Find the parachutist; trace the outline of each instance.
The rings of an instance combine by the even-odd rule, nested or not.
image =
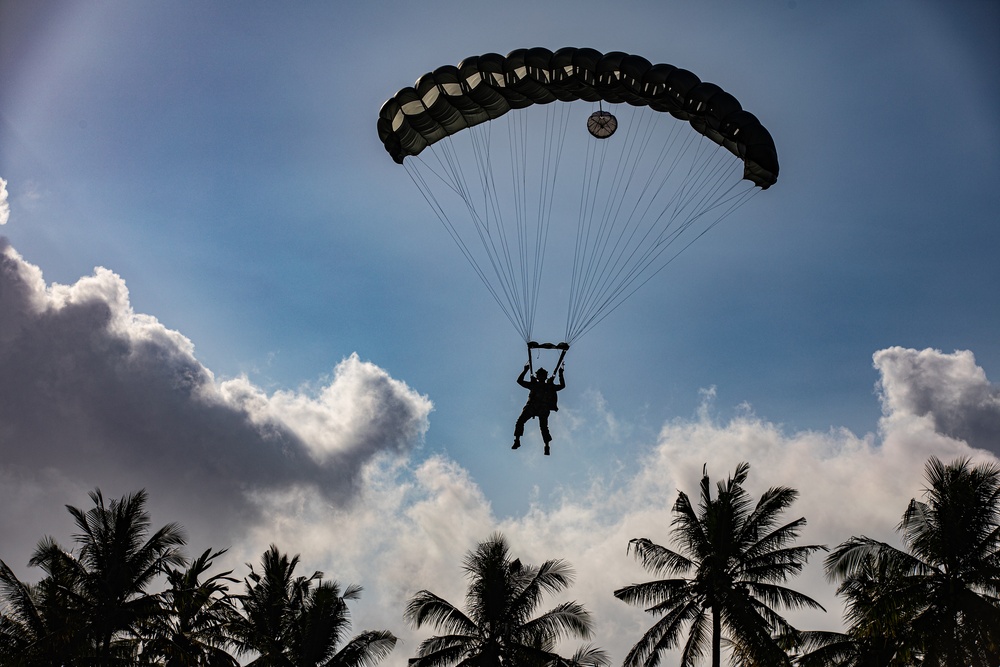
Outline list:
[[[529,390],[529,395],[526,403],[515,425],[513,449],[518,449],[520,445],[520,438],[523,434],[525,424],[529,419],[537,417],[539,421],[539,426],[544,444],[544,455],[550,455],[550,449],[549,444],[552,438],[548,428],[548,419],[550,411],[558,411],[557,392],[565,388],[564,372],[561,366],[558,371],[559,383],[555,383],[554,378],[549,378],[547,371],[543,368],[539,368],[530,380],[524,380],[530,368],[527,363],[516,381],[519,385]]]

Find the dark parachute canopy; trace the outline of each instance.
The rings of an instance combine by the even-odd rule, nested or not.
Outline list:
[[[752,196],[777,182],[778,164],[774,142],[765,127],[730,94],[686,70],[621,52],[602,53],[586,48],[512,50],[506,57],[493,53],[467,58],[456,66],[446,65],[420,77],[413,86],[401,89],[381,107],[377,126],[380,139],[392,159],[404,167],[525,342],[532,338],[550,232],[573,264],[553,272],[569,274],[569,287],[554,290],[570,300],[564,342],[571,342],[593,327],[700,236]],[[618,127],[618,133],[603,139],[586,131],[588,114]],[[606,119],[605,105],[616,109],[620,117]]]

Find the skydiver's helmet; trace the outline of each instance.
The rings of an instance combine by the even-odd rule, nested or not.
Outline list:
[[[542,380],[546,379],[548,375],[547,371],[543,368],[539,368],[536,372],[536,377]]]

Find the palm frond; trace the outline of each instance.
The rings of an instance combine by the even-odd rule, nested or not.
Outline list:
[[[806,608],[827,611],[820,603],[808,596],[786,587],[778,585],[765,583],[751,583],[746,586],[753,596],[769,606],[791,609],[799,609]]]
[[[572,567],[563,560],[549,560],[538,567],[522,566],[520,570],[520,576],[516,577],[519,589],[510,605],[510,612],[522,621],[528,619],[537,607],[546,593],[557,593],[569,587],[573,583],[574,575]]]
[[[610,665],[610,657],[603,649],[589,645],[580,646],[569,659],[561,659],[558,664],[558,667],[606,667]]]
[[[397,642],[397,638],[392,633],[384,631],[366,631],[354,637],[348,642],[326,663],[326,667],[373,667],[391,654]]]
[[[699,664],[705,655],[711,652],[711,640],[710,619],[706,609],[702,607],[697,609],[692,616],[687,640],[684,645],[681,655],[680,667],[693,667]]]
[[[648,629],[629,651],[623,663],[624,667],[657,667],[664,653],[679,646],[681,633],[686,625],[690,623],[701,614],[699,606],[695,604],[689,603],[679,605],[668,611]]]
[[[31,586],[20,581],[6,563],[0,558],[0,597],[6,604],[0,608],[0,617],[6,617],[19,626],[23,626],[24,631],[34,636],[44,635],[44,624],[34,599]]]
[[[404,618],[413,628],[419,628],[426,624],[430,624],[436,629],[443,629],[455,634],[471,635],[476,633],[476,625],[462,612],[449,602],[427,590],[420,590],[410,599],[404,612]]]
[[[655,575],[682,573],[689,571],[694,564],[692,560],[667,548],[657,544],[646,538],[634,538],[629,541],[627,553],[633,553],[645,569]]]
[[[830,552],[824,562],[827,578],[833,581],[842,581],[858,572],[867,560],[872,558],[883,559],[896,563],[895,568],[904,571],[911,572],[924,570],[927,566],[923,562],[904,552],[886,543],[863,536],[850,538]]]
[[[576,637],[582,639],[588,639],[592,636],[593,624],[591,616],[582,605],[576,602],[565,602],[542,615],[522,625],[521,631],[529,636],[540,634],[556,640],[566,637]]]
[[[444,637],[433,637],[421,643],[418,649],[417,657],[408,660],[408,667],[448,667],[459,664],[462,659],[469,656],[474,639],[469,637],[451,636]]]
[[[629,604],[645,607],[648,612],[658,612],[664,607],[671,607],[696,595],[694,582],[686,579],[671,579],[646,582],[635,584],[618,589],[614,593],[615,597]]]

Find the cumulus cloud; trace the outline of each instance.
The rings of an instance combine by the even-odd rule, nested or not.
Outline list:
[[[461,605],[465,594],[462,555],[496,529],[506,533],[516,556],[536,564],[551,558],[565,558],[576,569],[576,583],[561,599],[581,600],[596,616],[597,642],[618,662],[653,618],[613,598],[613,589],[650,577],[625,553],[629,538],[646,537],[670,545],[671,508],[680,489],[695,497],[704,464],[713,480],[723,480],[741,460],[751,462],[749,489],[756,496],[773,484],[798,488],[801,496],[784,517],[808,519],[800,543],[835,545],[855,534],[895,541],[894,529],[909,499],[920,495],[926,458],[997,460],[985,447],[997,442],[997,391],[970,353],[888,348],[873,355],[883,413],[875,434],[857,435],[845,429],[789,433],[746,405],[727,423],[715,418],[716,392],[707,389],[695,418],[670,420],[637,451],[640,464],[630,474],[615,466],[598,466],[601,475],[533,501],[524,513],[500,519],[470,472],[445,455],[412,456],[428,425],[431,402],[385,371],[352,355],[340,363],[321,388],[266,392],[244,377],[220,381],[197,360],[191,341],[147,315],[133,313],[122,278],[102,268],[72,285],[47,285],[41,272],[0,240],[0,506],[0,557],[16,566],[25,562],[40,529],[58,536],[73,533],[62,503],[86,504],[86,491],[99,484],[110,497],[144,486],[151,491],[155,522],[178,520],[191,531],[191,550],[230,546],[227,568],[257,561],[269,543],[302,556],[302,570],[322,569],[328,577],[365,586],[363,598],[352,608],[355,628],[388,628],[403,640],[385,665],[403,667],[427,631],[413,632],[401,622],[406,599],[425,587]],[[841,606],[817,556],[791,586],[817,599],[829,612],[790,612],[789,619],[802,628],[831,629],[841,627]],[[585,441],[625,427],[596,395],[597,409],[574,414],[572,448],[598,456],[601,449]]]
[[[496,518],[490,503],[466,470],[446,457],[434,456],[420,462],[398,460],[367,468],[360,502],[352,509],[328,507],[315,493],[272,495],[261,503],[269,509],[267,522],[244,542],[241,557],[256,559],[280,525],[278,542],[330,576],[364,585],[366,591],[354,614],[357,627],[392,629],[403,640],[386,665],[402,667],[429,630],[412,631],[400,621],[407,598],[424,587],[461,606],[466,588],[461,565],[463,554],[496,529],[506,534],[516,556],[535,564],[554,558],[565,558],[576,570],[576,583],[562,597],[545,600],[549,606],[566,599],[580,600],[595,614],[597,642],[618,661],[652,621],[652,617],[613,598],[614,588],[651,578],[625,551],[630,538],[645,537],[670,545],[671,508],[680,489],[695,498],[704,465],[714,481],[724,480],[741,460],[752,463],[747,487],[755,497],[771,486],[784,485],[798,489],[800,496],[784,517],[787,522],[804,516],[808,522],[798,543],[834,546],[856,534],[898,543],[895,527],[910,498],[920,496],[925,462],[932,455],[948,461],[967,456],[977,460],[997,460],[988,452],[971,448],[966,441],[940,433],[934,421],[904,398],[918,388],[904,380],[890,382],[885,374],[879,383],[884,414],[876,434],[856,435],[845,429],[789,433],[744,406],[740,414],[726,423],[715,419],[715,391],[703,391],[703,403],[695,418],[670,420],[644,449],[638,472],[625,480],[596,477],[586,487],[561,489],[549,502],[536,501],[521,516]],[[833,585],[825,580],[820,552],[790,585],[819,601],[828,611],[792,611],[786,617],[803,629],[841,629],[843,612]],[[958,373],[954,393],[978,402],[970,388],[982,382],[980,373]],[[611,414],[578,415],[580,432],[604,426]]]
[[[364,467],[379,456],[398,456],[420,442],[427,428],[430,401],[373,364],[352,355],[338,364],[328,385],[315,390],[264,392],[244,377],[220,382],[197,360],[191,341],[149,316],[133,312],[124,280],[103,267],[72,285],[46,284],[39,268],[27,262],[0,237],[0,434],[5,482],[30,490],[43,483],[82,481],[88,489],[100,485],[107,494],[128,492],[143,486],[176,516],[196,515],[238,534],[243,526],[258,519],[260,508],[250,500],[258,493],[308,487],[331,504],[348,504],[356,494]],[[0,534],[17,519],[5,512]]]
[[[936,431],[945,436],[964,440],[974,447],[991,450],[995,454],[1000,454],[1000,387],[989,382],[982,368],[978,367],[972,351],[958,351],[948,354],[932,349],[917,350],[892,347],[876,353],[872,359],[881,376],[880,384],[884,411],[888,417],[901,421],[909,419],[927,419],[932,422]]]
[[[0,225],[5,225],[9,219],[10,209],[8,200],[7,181],[0,177]]]

